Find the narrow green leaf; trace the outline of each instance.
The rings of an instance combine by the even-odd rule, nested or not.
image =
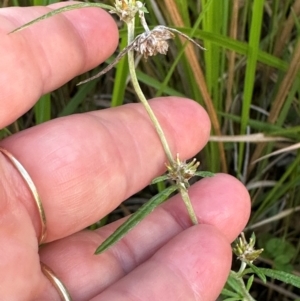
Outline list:
[[[170,177],[166,174],[161,176],[160,176],[152,180],[151,184],[155,184],[166,180]]]
[[[96,249],[95,254],[99,254],[103,252],[122,238],[134,227],[143,219],[150,213],[159,205],[165,201],[177,188],[177,186],[171,186],[166,189],[160,193],[153,197],[133,214],[114,232]]]
[[[255,301],[248,291],[241,276],[240,276],[236,273],[234,271],[230,271],[230,274],[227,280],[226,285],[227,285],[237,292],[238,295],[239,293],[240,299],[238,300],[242,300]]]
[[[224,288],[221,293],[221,295],[234,298],[236,298],[236,300],[240,300],[240,296],[237,294],[236,293]],[[228,298],[230,299],[232,298]],[[226,300],[228,300],[227,298]]]
[[[250,289],[253,283],[254,279],[254,275],[251,275],[248,280],[246,286],[247,291],[250,291]]]
[[[256,267],[256,266],[249,262],[246,263],[249,265],[249,266],[258,277],[265,283],[267,282],[265,274],[261,271],[261,269]]]
[[[194,174],[196,175],[204,178],[208,177],[212,177],[215,176],[215,173],[213,173],[209,171],[198,171]]]
[[[76,9],[91,7],[96,7],[114,11],[115,10],[112,6],[99,3],[78,3],[80,4],[75,4],[66,6],[52,11],[23,25],[23,26],[17,28],[11,32],[9,33],[13,33],[24,29],[38,22],[58,14],[68,11]]]
[[[241,301],[242,300],[241,297],[231,297],[227,298],[222,300],[223,301]]]
[[[233,271],[231,271],[227,280],[226,285],[228,285],[230,287],[241,296],[242,296],[242,290],[240,284],[241,283],[237,280],[236,275]]]
[[[259,268],[260,272],[264,274],[265,276],[284,282],[284,283],[293,285],[295,287],[300,288],[300,277],[292,274],[281,271],[273,270],[274,269]]]

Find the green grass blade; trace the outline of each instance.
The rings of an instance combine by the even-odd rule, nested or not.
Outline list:
[[[197,30],[193,36],[200,39],[208,40],[217,45],[221,46],[225,49],[233,51],[246,56],[249,54],[249,46],[247,43],[231,39],[231,38],[224,36],[220,34],[208,32],[201,30]],[[289,66],[287,62],[273,55],[262,50],[258,49],[258,55],[257,60],[262,63],[266,64],[268,66],[276,68],[285,72]],[[189,34],[189,28],[179,28],[184,34]]]
[[[34,110],[35,120],[36,124],[39,124],[47,121],[51,119],[51,94],[47,94],[43,96],[42,96],[36,104],[35,103]]]
[[[33,0],[32,5],[37,6],[44,6],[52,4],[59,2],[59,0]]]
[[[84,85],[80,86],[80,87],[77,93],[72,98],[60,113],[58,117],[70,115],[74,113],[78,107],[85,99],[91,90],[95,88],[97,82],[96,81],[92,81],[90,82],[89,82]]]
[[[298,78],[296,78],[293,85],[292,86],[289,93],[286,98],[276,122],[276,125],[280,125],[281,126],[285,124],[283,123],[287,120],[290,109],[293,105],[294,98],[295,100],[297,96],[298,91],[299,93],[300,79]]]
[[[165,93],[167,85],[169,82],[173,74],[176,67],[177,67],[180,60],[183,57],[185,50],[187,44],[191,42],[187,41],[181,48],[179,52],[171,66],[164,80],[159,89],[156,93],[156,97],[161,96],[163,92]],[[203,18],[204,13],[201,13],[197,19],[192,29],[187,30],[187,33],[184,33],[187,35],[192,38],[194,38],[193,37]],[[198,86],[195,90],[199,90]],[[176,29],[180,31],[182,30],[178,29]]]
[[[46,0],[33,0],[33,5],[35,6],[39,6],[46,5],[49,3],[44,3],[48,1]]]
[[[188,1],[184,0],[176,0],[176,3],[180,12],[182,18],[184,23],[186,26],[190,26],[190,22],[189,9],[188,5],[189,5]]]
[[[253,90],[254,86],[259,49],[260,38],[262,26],[262,22],[264,9],[264,5],[265,1],[259,0],[254,0],[252,8],[252,15],[250,33],[249,44],[246,69],[244,89],[242,107],[242,117],[240,130],[240,134],[246,134],[246,129],[250,115],[250,106],[252,102]],[[240,144],[239,156],[238,169],[241,174],[244,158],[243,154],[244,152],[244,143]]]
[[[111,235],[96,249],[95,254],[99,254],[103,252],[122,238],[134,227],[143,219],[150,213],[159,205],[165,201],[177,188],[176,186],[171,186],[166,189],[153,197],[133,214]]]
[[[168,86],[164,86],[164,83],[162,83],[156,79],[144,73],[139,70],[137,70],[137,76],[140,82],[146,84],[150,87],[154,88],[158,90],[163,86],[163,90],[164,94],[172,96],[185,97],[186,97],[186,95],[177,91],[177,90]]]
[[[166,183],[164,182],[160,182],[156,184],[156,188],[159,193],[166,189]]]
[[[127,85],[126,81],[129,74],[128,62],[127,61],[127,56],[124,56],[118,63],[116,67],[116,71],[114,80],[114,84],[111,103],[111,107],[119,106],[123,104],[125,92]],[[127,38],[126,36],[121,39],[120,45],[120,49],[124,49],[127,45]]]
[[[282,136],[284,132],[282,128],[276,125],[269,124],[262,121],[252,120],[254,119],[249,119],[249,124],[252,128],[265,133],[272,134],[273,131],[277,133],[281,132],[281,130],[282,130]],[[219,114],[226,117],[230,120],[236,122],[241,123],[241,116],[234,115],[221,112],[218,112],[218,114]]]
[[[298,170],[300,162],[300,154],[298,154],[295,159],[291,164],[287,166],[287,169],[283,174],[271,191],[267,194],[262,203],[253,215],[252,220],[254,221],[266,210],[271,207],[274,203],[275,202],[279,200],[282,196],[287,195],[288,191],[294,187],[299,187],[300,180],[300,176]],[[294,178],[291,177],[294,172],[297,176],[298,177]]]
[[[114,7],[107,5],[99,3],[78,3],[80,4],[75,4],[66,6],[52,11],[23,25],[23,26],[17,28],[11,32],[9,33],[13,33],[24,29],[38,22],[56,15],[62,13],[72,10],[76,9],[92,7],[96,7],[114,11],[115,10]]]
[[[218,80],[220,72],[220,50],[218,45],[212,43],[206,39],[204,45],[207,50],[204,54],[205,66],[206,66],[205,73],[206,81],[208,89],[211,94],[213,99],[216,100],[217,98],[215,94],[219,89],[218,88],[219,81]],[[221,29],[221,24],[223,17],[224,5],[224,1],[212,1],[211,5],[204,16],[203,25],[203,30],[216,34],[215,33],[219,34]],[[202,0],[203,5],[207,5],[208,0]],[[214,102],[216,110],[218,107]]]
[[[1,140],[13,134],[8,130],[10,129],[6,128],[2,128],[4,129],[0,129],[0,140]]]

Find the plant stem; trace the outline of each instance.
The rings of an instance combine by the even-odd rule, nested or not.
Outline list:
[[[240,288],[240,292],[243,294],[243,301],[256,301],[250,294],[246,288],[243,279],[234,272],[232,270],[230,273],[233,278],[237,281]]]
[[[239,271],[237,272],[237,276],[242,277],[242,275],[247,265],[244,261],[241,261],[241,265]]]
[[[139,85],[135,70],[134,57],[134,51],[130,50],[128,53],[129,71],[130,69],[131,80],[135,91],[138,97],[145,108],[154,126],[159,137],[164,150],[169,162],[170,166],[176,166],[176,161],[174,160],[167,141],[163,131],[156,117],[144,95]],[[194,225],[198,224],[198,220],[190,200],[186,187],[182,183],[182,187],[179,183],[178,189],[186,206],[189,215],[191,220]],[[128,45],[130,45],[134,39],[134,19],[127,23],[128,31]]]
[[[177,185],[179,186],[178,190],[179,189],[181,196],[184,202],[191,220],[194,225],[196,225],[198,224],[198,220],[193,207],[190,200],[188,193],[186,188],[181,186],[182,185]]]
[[[135,91],[139,99],[145,108],[154,126],[162,144],[165,153],[167,157],[170,164],[172,164],[175,162],[172,155],[171,151],[163,131],[154,113],[144,95],[139,85],[135,70],[134,57],[134,50],[129,50],[128,55],[129,69],[132,83]],[[134,39],[134,18],[129,22],[127,23],[128,31],[128,46]]]

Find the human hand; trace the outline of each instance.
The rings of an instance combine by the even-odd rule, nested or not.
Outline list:
[[[216,299],[227,278],[231,262],[230,242],[240,233],[248,219],[250,206],[248,193],[241,183],[232,177],[222,174],[201,180],[192,186],[189,191],[200,224],[192,227],[184,205],[179,196],[175,196],[158,208],[117,244],[101,255],[94,255],[95,248],[123,221],[119,221],[92,232],[81,230],[103,217],[119,205],[122,201],[141,189],[162,172],[166,159],[158,138],[141,104],[131,104],[116,108],[59,118],[21,132],[1,141],[0,145],[14,155],[22,164],[31,176],[40,194],[47,218],[47,231],[46,244],[39,249],[38,240],[41,233],[40,217],[31,193],[19,173],[5,156],[0,155],[0,183],[1,187],[0,232],[1,249],[0,254],[0,299],[13,301],[60,300],[57,291],[41,271],[40,261],[50,267],[65,285],[74,300],[203,300],[207,301]],[[106,59],[115,50],[118,40],[117,29],[109,14],[99,9],[75,10],[46,20],[15,34],[7,35],[13,29],[47,12],[49,8],[36,7],[32,8],[9,8],[0,10],[0,80],[1,92],[0,115],[0,128],[5,127],[33,106],[41,95],[59,87],[73,77],[94,67]],[[151,104],[165,132],[174,153],[180,153],[181,158],[189,158],[196,154],[207,142],[211,130],[207,113],[193,101],[172,97],[150,100]],[[50,7],[66,5],[61,3]]]

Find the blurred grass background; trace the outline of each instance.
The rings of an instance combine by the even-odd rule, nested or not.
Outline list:
[[[138,76],[145,94],[149,98],[161,95],[173,95],[189,97],[205,107],[212,120],[212,133],[211,141],[197,157],[201,162],[201,169],[216,172],[228,172],[242,181],[247,187],[252,198],[252,216],[246,231],[248,237],[254,230],[258,239],[258,246],[266,250],[257,262],[258,266],[271,267],[300,275],[300,221],[299,217],[300,203],[299,193],[300,175],[299,169],[300,155],[299,151],[300,117],[299,99],[300,95],[300,53],[299,30],[300,0],[145,0],[149,13],[146,17],[149,25],[163,24],[177,28],[200,42],[208,51],[202,51],[178,38],[173,42],[166,58],[159,56],[150,59],[146,62],[137,56]],[[56,117],[121,105],[130,102],[136,102],[136,97],[129,82],[127,61],[123,59],[115,68],[97,80],[78,87],[75,84],[97,73],[100,67],[76,78],[57,90],[42,97],[37,103],[34,108],[13,124],[0,132],[2,137]],[[256,279],[252,290],[253,296],[258,300],[293,300],[300,299],[300,292],[289,286],[274,282],[265,285]],[[59,1],[51,0],[2,0],[1,6],[16,6],[45,5]],[[116,216],[131,213],[140,203],[140,197],[133,197],[115,212]],[[126,31],[120,26],[120,44],[122,48],[126,45]],[[152,192],[148,189],[143,195],[145,197]],[[112,5],[114,1],[100,1]]]

